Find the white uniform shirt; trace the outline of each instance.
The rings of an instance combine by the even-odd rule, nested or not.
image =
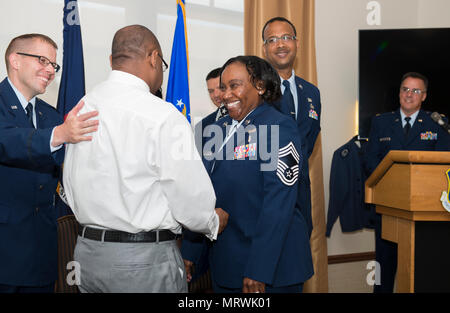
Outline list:
[[[79,114],[94,110],[98,110],[99,128],[93,135],[93,141],[74,144],[67,144],[64,165],[64,186],[68,202],[79,222],[83,225],[96,226],[133,233],[158,229],[168,229],[175,233],[181,233],[181,225],[193,231],[206,234],[209,239],[216,239],[220,220],[214,210],[216,200],[213,186],[196,150],[191,128],[185,117],[170,104],[150,93],[148,85],[138,77],[121,71],[112,71],[108,79],[97,86],[84,97],[85,105]]]
[[[414,114],[410,115],[410,119],[411,118],[409,122],[412,128],[416,119],[418,115],[420,110],[417,110]],[[400,111],[401,118],[402,124],[403,129],[407,123],[405,119],[406,115],[401,108]]]

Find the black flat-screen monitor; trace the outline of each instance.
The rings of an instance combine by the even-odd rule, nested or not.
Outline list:
[[[371,118],[379,113],[394,111],[399,108],[399,90],[401,78],[406,72],[418,72],[426,76],[429,82],[427,97],[421,108],[432,112],[436,111],[449,117],[450,106],[448,94],[450,87],[450,28],[430,28],[428,29],[398,29],[376,30],[359,30],[359,135],[363,137],[369,137]]]

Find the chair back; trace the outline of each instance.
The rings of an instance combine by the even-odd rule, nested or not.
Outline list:
[[[68,215],[58,218],[57,222],[58,226],[58,276],[55,287],[55,293],[78,293],[79,291],[77,285],[72,283],[76,278],[74,274],[75,267],[69,265],[69,262],[73,261],[73,256],[78,234],[78,223],[76,220],[74,215]],[[73,285],[69,285],[68,281],[72,284]]]

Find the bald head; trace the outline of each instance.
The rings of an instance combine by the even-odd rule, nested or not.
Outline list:
[[[132,25],[123,28],[117,31],[113,39],[111,59],[113,70],[121,67],[132,61],[140,60],[146,57],[148,53],[156,49],[160,51],[160,46],[158,41],[152,31],[141,25]]]
[[[147,28],[141,25],[132,25],[123,28],[117,31],[113,39],[112,48],[112,53],[110,58],[112,69],[129,73],[145,81],[149,87],[151,93],[155,93],[161,86],[163,78],[162,59],[162,51],[156,36]]]

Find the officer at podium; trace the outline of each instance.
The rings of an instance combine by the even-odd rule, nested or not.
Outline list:
[[[377,115],[372,120],[369,142],[365,160],[365,164],[368,176],[372,173],[381,161],[390,150],[446,151],[450,151],[450,136],[445,129],[432,120],[430,112],[424,111],[421,107],[427,96],[428,79],[424,75],[414,72],[409,72],[402,76],[399,95],[400,108],[396,111]],[[376,260],[381,271],[381,284],[374,286],[374,293],[392,293],[397,267],[397,244],[381,238],[381,215],[377,213],[375,221],[375,240]]]

